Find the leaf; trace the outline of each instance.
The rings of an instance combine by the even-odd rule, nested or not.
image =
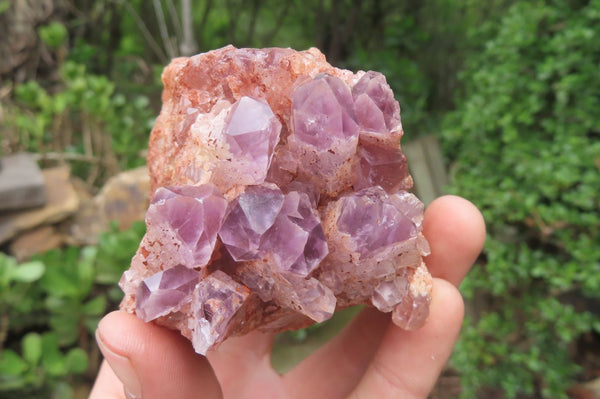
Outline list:
[[[47,333],[42,336],[42,365],[50,376],[62,376],[66,374],[66,369],[65,360],[59,349],[58,340],[55,334]]]
[[[68,308],[69,302],[69,300],[61,297],[60,297],[51,296],[47,297],[45,301],[45,305],[48,310],[49,311],[53,313],[62,313],[60,312],[65,310],[64,309]]]
[[[93,317],[88,317],[84,319],[84,324],[87,330],[90,334],[90,335],[94,335],[95,331],[97,330],[98,326],[99,323],[102,318],[102,316],[91,316]]]
[[[60,47],[66,41],[68,34],[66,27],[62,24],[58,22],[53,22],[46,26],[43,26],[38,29],[38,33],[41,39],[47,46],[55,49]]]
[[[26,361],[21,358],[17,353],[11,350],[7,349],[1,352],[0,359],[0,376],[5,375],[14,376],[18,376],[24,373],[28,368]]]
[[[80,290],[77,272],[74,265],[72,265],[72,261],[65,256],[61,259],[49,267],[41,280],[41,284],[48,293],[53,296],[79,299]]]
[[[78,374],[84,373],[87,369],[89,364],[88,359],[87,353],[83,349],[79,348],[73,348],[67,353],[66,358],[66,369],[73,373]]]
[[[52,399],[72,399],[74,396],[74,391],[73,389],[67,382],[63,381],[59,381],[55,386],[53,390]]]
[[[82,310],[85,315],[90,316],[95,316],[103,314],[105,310],[107,301],[105,296],[99,296],[90,300],[84,304]]]
[[[82,249],[78,260],[77,269],[79,284],[79,297],[83,298],[87,296],[93,283],[95,275],[95,269],[94,264],[97,253],[97,248],[89,246]]]
[[[40,360],[42,353],[42,340],[40,335],[36,333],[29,333],[21,340],[23,354],[23,358],[33,367],[37,366]]]
[[[0,288],[5,288],[10,284],[11,278],[13,271],[17,266],[16,260],[12,257],[10,257],[0,252]]]
[[[49,320],[49,324],[56,336],[57,340],[59,346],[73,345],[77,340],[79,332],[79,325],[80,315],[79,310],[69,311],[72,306],[59,313],[57,313],[51,316]]]
[[[8,0],[3,0],[5,1],[0,1],[0,15],[6,11],[10,8],[10,1]]]
[[[45,268],[44,264],[39,261],[31,261],[20,265],[12,271],[11,278],[14,281],[29,283],[38,280],[44,274]]]

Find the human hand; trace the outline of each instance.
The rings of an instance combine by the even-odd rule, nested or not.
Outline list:
[[[121,399],[125,398],[162,399],[210,399],[225,398],[248,399],[284,399],[301,398],[346,399],[427,398],[452,350],[459,333],[464,311],[462,298],[457,288],[481,250],[485,239],[485,228],[482,216],[472,204],[458,197],[446,196],[435,201],[425,210],[424,233],[430,244],[432,253],[426,260],[429,270],[435,278],[429,317],[425,325],[417,331],[404,331],[390,322],[390,316],[367,307],[334,338],[283,376],[272,369],[270,361],[273,335],[254,332],[245,336],[229,339],[206,357],[195,354],[190,343],[177,332],[143,322],[135,316],[119,311],[109,314],[99,323],[97,339],[105,359],[89,399]]]

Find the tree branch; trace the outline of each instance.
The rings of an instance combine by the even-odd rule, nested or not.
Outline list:
[[[196,53],[198,48],[195,40],[194,39],[193,27],[192,10],[192,6],[190,0],[181,0],[182,8],[183,32],[183,39],[180,46],[180,50],[182,54],[188,56],[192,55]]]
[[[165,64],[169,61],[167,56],[154,39],[152,35],[148,29],[146,25],[135,10],[127,0],[123,0],[123,3],[129,13],[131,14],[142,33],[147,42],[152,50],[159,59],[162,64]]]
[[[153,0],[153,4],[157,21],[163,44],[169,58],[174,58],[177,54],[177,53],[171,41],[166,23],[165,17],[160,0]]]
[[[213,0],[206,0],[205,5],[202,16],[202,19],[200,25],[200,36],[199,45],[200,49],[204,48],[204,29],[206,25],[208,18],[208,16],[211,10],[213,2]]]

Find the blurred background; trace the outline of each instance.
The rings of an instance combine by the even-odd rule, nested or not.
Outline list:
[[[100,316],[117,307],[122,295],[116,284],[144,233],[143,216],[147,204],[148,178],[144,166],[149,131],[160,108],[160,73],[171,58],[211,50],[231,43],[238,47],[318,47],[335,66],[357,70],[378,70],[385,74],[400,103],[405,134],[403,142],[420,196],[427,202],[440,193],[454,193],[472,200],[483,211],[489,231],[484,252],[461,289],[467,300],[467,315],[458,345],[431,398],[600,398],[600,0],[380,0],[203,0],[0,0],[0,359],[0,398],[86,398],[102,358],[92,337]],[[284,371],[333,334],[352,314],[352,310],[337,316],[334,322],[279,336],[273,362]]]

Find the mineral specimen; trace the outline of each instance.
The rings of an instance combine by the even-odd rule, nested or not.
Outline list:
[[[154,196],[146,217],[147,231],[120,284],[126,294],[121,307],[145,320],[176,329],[191,340],[197,352],[203,354],[230,336],[243,334],[256,329],[273,332],[302,327],[329,319],[335,310],[358,304],[372,305],[383,312],[391,312],[394,324],[409,330],[420,328],[428,316],[432,280],[422,259],[430,252],[422,232],[423,204],[408,191],[413,184],[400,145],[402,131],[399,106],[384,76],[376,72],[352,72],[331,67],[317,49],[300,52],[289,49],[239,49],[230,46],[192,57],[175,59],[163,72],[163,107],[150,138],[148,162]]]

